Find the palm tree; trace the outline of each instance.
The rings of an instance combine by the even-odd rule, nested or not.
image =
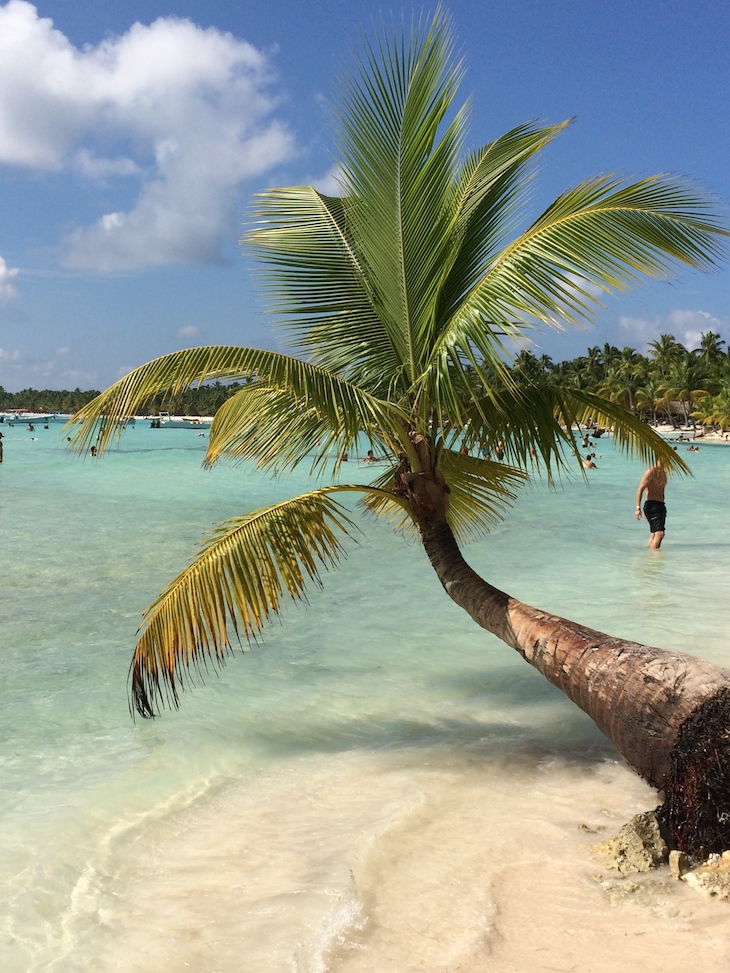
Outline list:
[[[603,379],[607,378],[611,367],[622,356],[619,348],[606,342],[600,351],[599,360],[603,370]]]
[[[652,424],[656,426],[657,418],[657,407],[660,403],[661,395],[657,380],[648,372],[642,382],[636,389],[634,406],[643,415],[650,414]]]
[[[692,417],[706,426],[718,425],[723,434],[730,426],[730,388],[725,387],[717,396],[707,396],[701,399],[696,410],[691,413]]]
[[[701,342],[700,347],[696,351],[697,355],[708,367],[720,361],[723,356],[722,346],[727,343],[721,337],[719,333],[710,331],[701,333]]]
[[[665,381],[662,386],[665,402],[679,402],[684,414],[685,425],[689,425],[689,414],[694,405],[702,398],[709,394],[707,374],[700,360],[691,353],[687,352],[681,359],[673,364]]]
[[[682,358],[686,351],[685,347],[675,339],[673,335],[665,334],[661,334],[659,338],[649,343],[648,348],[649,352],[652,357],[662,379],[666,377],[671,366]]]
[[[646,379],[646,361],[633,348],[625,347],[621,352],[619,357],[614,359],[603,382],[599,384],[598,390],[604,396],[612,401],[620,403],[630,411],[634,412],[636,393]]]
[[[550,478],[575,465],[573,425],[590,415],[613,428],[618,445],[646,459],[660,457],[674,472],[687,469],[674,451],[631,413],[586,390],[540,384],[515,385],[505,364],[507,342],[538,322],[557,327],[589,319],[598,293],[628,287],[641,275],[664,276],[671,265],[712,266],[723,230],[704,198],[685,183],[657,175],[631,184],[614,177],[591,178],[566,191],[531,223],[522,218],[531,165],[537,154],[564,130],[565,125],[524,124],[464,156],[466,108],[452,110],[463,68],[453,60],[449,21],[440,11],[428,23],[416,24],[407,40],[382,36],[366,52],[345,84],[339,131],[341,196],[326,196],[307,186],[270,190],[257,196],[248,242],[262,262],[265,294],[299,356],[231,346],[197,348],[165,356],[134,370],[80,412],[75,444],[80,452],[98,437],[102,449],[142,401],[211,380],[254,377],[215,414],[206,460],[253,460],[264,470],[284,472],[306,461],[315,471],[341,473],[341,459],[364,441],[391,462],[372,483],[334,483],[221,524],[192,563],[148,608],[132,663],[130,692],[139,714],[151,717],[162,704],[178,705],[179,693],[208,665],[221,665],[236,637],[253,638],[281,608],[284,596],[301,597],[306,583],[337,562],[353,516],[334,495],[359,493],[365,510],[417,535],[445,590],[477,623],[512,646],[590,714],[634,768],[667,793],[665,818],[680,847],[715,847],[727,837],[703,797],[687,789],[698,765],[682,757],[706,724],[705,709],[730,688],[725,672],[692,657],[621,641],[525,605],[481,579],[464,560],[459,543],[486,531],[512,500],[527,471],[539,464]],[[460,452],[465,436],[469,442],[504,440],[506,463],[494,463]]]

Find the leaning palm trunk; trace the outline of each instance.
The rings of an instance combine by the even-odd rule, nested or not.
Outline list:
[[[613,637],[527,605],[488,584],[465,562],[446,519],[438,515],[420,519],[419,528],[426,552],[447,594],[481,626],[508,644],[588,714],[631,766],[651,784],[663,791],[665,800],[657,812],[671,847],[702,856],[730,848],[730,772],[728,742],[730,731],[730,671],[682,652],[668,651]]]

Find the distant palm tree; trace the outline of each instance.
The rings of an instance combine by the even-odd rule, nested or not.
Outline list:
[[[692,417],[703,425],[710,426],[717,425],[722,433],[730,428],[730,388],[725,387],[717,396],[707,396],[701,399],[696,410],[691,413]]]
[[[600,352],[600,360],[603,370],[603,378],[606,379],[609,373],[611,365],[618,359],[620,358],[621,352],[616,346],[612,346],[609,342],[604,344]]]
[[[723,358],[722,346],[726,344],[719,334],[711,331],[701,333],[701,343],[699,348],[695,352],[698,358],[708,366],[716,363]]]
[[[700,399],[709,394],[708,385],[708,379],[705,371],[698,359],[689,353],[685,353],[682,359],[673,364],[666,379],[662,384],[662,391],[665,402],[677,402],[683,410],[685,425],[689,425],[689,414]]]
[[[670,367],[679,360],[686,354],[686,350],[684,346],[675,339],[673,335],[665,334],[661,334],[659,338],[649,343],[648,348],[649,352],[653,359],[661,378],[666,378]]]
[[[657,421],[657,408],[660,404],[662,396],[658,382],[653,376],[647,375],[640,385],[636,388],[634,406],[642,415],[650,414],[651,422],[655,425]]]
[[[596,377],[600,374],[601,358],[601,350],[599,346],[592,346],[587,349],[584,363],[584,367],[588,375]]]
[[[449,25],[440,11],[428,25],[415,27],[409,40],[384,37],[366,51],[353,78],[345,81],[339,131],[341,196],[327,196],[307,186],[273,190],[258,195],[249,242],[263,263],[265,293],[302,357],[228,345],[177,352],[137,368],[82,411],[75,445],[82,450],[99,435],[102,447],[140,403],[163,390],[171,394],[213,378],[256,378],[220,407],[211,430],[206,461],[252,459],[264,470],[285,471],[304,464],[341,473],[344,456],[364,441],[388,463],[373,481],[333,484],[223,523],[188,567],[147,611],[132,665],[132,694],[137,710],[147,717],[166,701],[176,706],[180,690],[209,663],[221,664],[235,636],[254,637],[281,608],[283,595],[301,598],[306,582],[337,561],[352,514],[333,498],[338,493],[360,494],[365,509],[415,533],[449,596],[479,624],[507,642],[590,713],[632,765],[649,780],[673,793],[687,775],[673,767],[678,733],[716,691],[730,685],[721,671],[699,660],[614,639],[522,604],[484,581],[465,562],[458,542],[485,530],[501,515],[530,468],[539,463],[552,476],[575,465],[573,425],[591,415],[613,428],[617,443],[647,459],[660,456],[671,470],[685,467],[673,450],[628,411],[584,390],[534,383],[517,388],[505,365],[505,342],[538,322],[556,326],[589,318],[598,292],[630,286],[640,275],[663,276],[670,265],[711,266],[723,232],[707,201],[684,182],[659,176],[628,184],[615,177],[591,178],[568,190],[510,239],[528,190],[530,162],[566,125],[522,125],[464,156],[466,108],[452,110],[462,68],[452,60]],[[699,838],[677,833],[677,843],[714,846],[720,839],[706,827],[707,801],[695,795],[667,808],[668,826],[676,832],[678,815],[690,815]],[[505,464],[461,452],[465,436],[469,442],[504,441]]]

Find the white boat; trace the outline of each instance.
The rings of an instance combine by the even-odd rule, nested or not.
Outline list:
[[[213,417],[184,416],[173,416],[168,412],[160,412],[158,416],[150,417],[151,423],[151,428],[182,429],[193,429],[204,430],[210,427]]]
[[[7,412],[0,414],[0,422],[11,425],[16,424],[42,424],[46,424],[56,419],[56,414],[52,413],[40,413],[32,412],[18,411],[16,412]]]

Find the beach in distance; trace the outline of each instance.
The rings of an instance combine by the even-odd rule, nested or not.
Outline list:
[[[537,973],[546,969],[587,973],[684,973],[688,960],[706,973],[722,973],[730,965],[730,905],[701,897],[663,870],[629,880],[607,870],[589,848],[659,801],[656,793],[627,768],[590,720],[502,643],[479,629],[445,596],[420,547],[360,513],[347,558],[303,604],[288,608],[257,645],[244,649],[156,721],[132,721],[127,705],[127,673],[143,609],[188,562],[203,534],[218,521],[299,493],[308,485],[305,471],[272,480],[246,464],[202,469],[206,433],[134,424],[104,458],[70,456],[60,423],[46,429],[3,428],[4,460],[0,468],[0,736],[0,967],[4,973],[164,972],[169,973]],[[677,443],[694,476],[669,478],[667,535],[660,551],[647,551],[648,526],[634,518],[634,496],[645,464],[622,456],[605,436],[595,444],[597,470],[577,471],[553,489],[535,478],[500,525],[464,550],[481,576],[524,601],[619,636],[694,653],[729,668],[728,616],[730,452],[722,442],[701,441],[696,454]],[[354,457],[339,474],[343,482],[363,482],[374,472]]]

